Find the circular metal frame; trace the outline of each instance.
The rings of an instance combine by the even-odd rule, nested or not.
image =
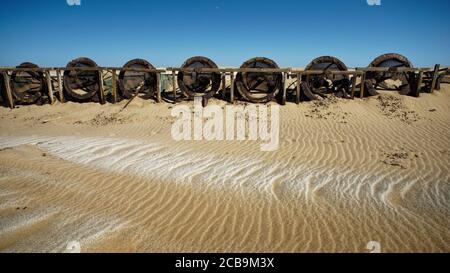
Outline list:
[[[380,87],[387,90],[396,90],[409,89],[409,84],[410,78],[408,73],[402,72],[403,73],[395,72],[370,72],[370,71],[366,73],[366,79],[371,81],[373,86],[375,89]],[[369,67],[377,67],[396,68],[403,67],[412,68],[413,66],[411,62],[404,56],[396,53],[389,53],[376,57],[369,65]],[[384,83],[387,79],[397,80],[401,80],[401,86],[393,88],[388,86]]]
[[[251,102],[258,103],[264,103],[273,100],[280,91],[282,86],[282,79],[283,77],[281,72],[268,73],[256,72],[239,72],[236,76],[236,87],[242,97]],[[279,68],[277,64],[273,60],[263,57],[257,57],[250,59],[243,63],[240,68]]]
[[[178,85],[184,96],[188,97],[190,100],[196,96],[200,96],[207,99],[213,97],[220,88],[221,81],[221,77],[220,73],[215,72],[211,73],[204,73],[196,72],[195,69],[202,68],[219,68],[213,61],[208,58],[201,56],[196,56],[190,58],[184,62],[181,68],[190,68],[194,70],[191,72],[187,72],[179,71],[177,77],[177,81]]]
[[[323,95],[327,93],[335,93],[337,92],[342,93],[342,96],[348,92],[350,87],[350,81],[348,75],[336,74],[318,74],[316,75],[305,75],[303,78],[304,83],[303,87],[307,89],[307,92],[316,94]],[[317,58],[312,61],[306,66],[305,71],[317,70],[336,71],[347,71],[348,69],[346,65],[342,61],[335,57],[331,56],[322,56]]]
[[[32,104],[40,102],[43,97],[47,95],[45,94],[46,88],[46,83],[45,78],[43,72],[19,71],[13,71],[11,75],[10,88],[11,86],[11,92],[16,104]],[[39,68],[39,66],[35,64],[29,62],[25,62],[16,67],[18,68]]]
[[[64,86],[65,96],[71,100],[81,102],[90,101],[93,97],[99,93],[100,86],[99,85],[99,71],[84,71],[66,70],[64,73]],[[67,64],[66,68],[79,67],[97,67],[97,64],[92,60],[88,58],[82,57],[73,60]]]
[[[157,82],[156,77],[157,77],[156,73],[148,72],[129,71],[121,70],[119,74],[119,91],[122,98],[128,99],[132,98],[134,93],[136,92],[145,94],[144,97],[149,97],[154,96],[157,88],[156,83]],[[134,59],[127,62],[122,68],[135,68],[152,69],[156,69],[153,65],[147,61],[142,59]]]

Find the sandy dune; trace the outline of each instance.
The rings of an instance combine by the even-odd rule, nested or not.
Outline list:
[[[281,147],[275,152],[262,152],[254,141],[186,141],[176,142],[171,139],[170,130],[173,119],[170,115],[171,104],[159,104],[137,99],[121,112],[124,102],[114,105],[82,104],[70,103],[40,106],[26,106],[12,110],[0,108],[0,252],[64,252],[69,241],[79,241],[83,252],[115,251],[136,252],[325,252],[368,252],[366,246],[369,241],[379,241],[383,252],[450,252],[450,85],[444,85],[442,90],[416,98],[401,96],[394,92],[385,92],[378,97],[351,100],[331,99],[321,102],[305,102],[299,105],[289,103],[281,108]],[[226,102],[214,100],[217,105],[225,106]]]

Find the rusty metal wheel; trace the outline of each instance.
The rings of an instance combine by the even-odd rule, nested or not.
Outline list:
[[[99,92],[100,87],[99,84],[99,76],[98,71],[84,71],[66,70],[64,73],[64,92],[67,99],[79,102],[84,102],[88,101],[95,100]],[[67,64],[66,68],[77,67],[97,67],[97,64],[92,60],[88,58],[78,58],[73,60]]]
[[[46,92],[46,83],[45,78],[43,72],[13,71],[11,75],[11,79],[10,84],[13,97],[16,104],[23,104],[25,105],[38,103],[39,104],[43,103],[45,98],[47,97]],[[37,65],[29,62],[21,63],[17,68],[40,68]]]
[[[413,79],[409,73],[403,72],[366,72],[366,79],[371,81],[374,89],[380,88],[387,90],[397,90],[406,95],[411,91],[410,83]],[[405,57],[399,54],[395,53],[388,53],[380,56],[373,60],[369,65],[369,67],[397,68],[404,67],[409,68],[413,67],[412,63]],[[391,80],[395,82],[389,83],[385,82],[388,80]]]
[[[282,79],[282,72],[271,73],[251,72],[241,72],[236,74],[236,85],[237,89],[243,98],[251,102],[258,103],[268,102],[274,99],[281,89]],[[240,68],[279,68],[277,64],[273,60],[262,57],[255,57],[243,63]]]
[[[154,97],[156,93],[156,77],[157,77],[156,73],[148,72],[127,71],[121,70],[119,74],[119,88],[120,96],[126,99],[131,99],[136,92],[143,94],[143,97],[146,98]],[[133,59],[126,63],[123,67],[126,68],[154,69],[156,68],[152,64],[145,60],[141,59]]]
[[[221,77],[220,73],[201,73],[194,70],[200,68],[219,68],[213,61],[208,58],[200,56],[196,56],[188,59],[183,63],[182,68],[189,68],[194,69],[192,72],[186,72],[180,71],[177,76],[177,81],[178,85],[184,96],[190,99],[194,98],[196,96],[200,96],[206,99],[212,98],[220,88],[221,81]]]
[[[315,94],[322,96],[329,93],[334,93],[338,96],[343,97],[349,97],[349,89],[351,84],[348,75],[340,75],[320,74],[318,75],[307,75],[303,76],[303,80],[305,83],[302,87],[304,93],[308,98],[312,100],[318,98],[311,95]],[[307,71],[315,70],[338,71],[347,71],[348,69],[346,65],[343,62],[336,58],[331,56],[322,56],[315,59],[308,64],[305,69]]]

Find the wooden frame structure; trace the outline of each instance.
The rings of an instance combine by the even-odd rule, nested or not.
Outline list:
[[[10,73],[14,71],[31,72],[40,72],[44,73],[49,97],[49,103],[53,104],[55,100],[53,86],[53,80],[57,82],[58,87],[57,90],[60,102],[65,102],[62,75],[66,71],[98,71],[99,75],[99,96],[101,105],[106,103],[105,87],[103,82],[103,72],[108,72],[112,73],[112,79],[111,94],[113,99],[113,103],[117,102],[118,93],[117,90],[117,71],[147,72],[156,74],[156,84],[157,86],[156,99],[157,103],[162,101],[161,91],[161,74],[168,74],[172,76],[173,97],[174,95],[173,103],[177,103],[176,88],[176,77],[178,72],[216,73],[220,73],[222,82],[221,87],[223,94],[223,98],[225,98],[226,88],[226,77],[230,77],[230,97],[229,102],[234,104],[235,98],[235,88],[236,73],[256,72],[257,73],[282,73],[281,103],[283,106],[286,102],[287,91],[286,84],[288,78],[296,78],[295,99],[295,103],[299,104],[301,100],[301,90],[302,76],[317,75],[345,75],[352,76],[351,98],[354,99],[356,90],[358,76],[363,84],[366,77],[367,72],[413,73],[418,76],[418,84],[415,88],[414,93],[418,95],[425,73],[431,74],[431,93],[435,88],[440,71],[440,66],[436,65],[434,69],[428,68],[407,68],[403,67],[393,68],[382,68],[378,67],[358,68],[346,71],[328,70],[307,70],[288,68],[181,68],[170,67],[163,69],[132,68],[118,67],[60,67],[30,68],[0,67],[0,72],[3,78],[8,105],[11,109],[15,107],[15,103],[13,95],[11,91]],[[362,99],[364,96],[364,84],[360,85],[359,92]],[[52,79],[51,73],[56,74],[55,79]]]

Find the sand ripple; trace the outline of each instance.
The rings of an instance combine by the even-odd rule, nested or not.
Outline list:
[[[80,241],[83,251],[137,251],[288,252],[365,252],[368,241],[380,241],[383,251],[402,252],[450,252],[450,135],[448,130],[449,114],[437,115],[428,108],[448,107],[448,94],[427,94],[420,99],[401,97],[404,109],[414,108],[418,120],[405,122],[383,115],[376,99],[334,102],[320,114],[331,118],[311,117],[308,102],[298,106],[290,104],[282,108],[281,149],[273,153],[259,152],[259,145],[253,142],[174,142],[167,137],[170,126],[167,122],[118,124],[102,131],[93,130],[91,134],[81,132],[78,128],[88,128],[93,125],[78,125],[72,134],[38,131],[26,134],[24,129],[14,134],[0,134],[0,250],[7,252],[16,251],[62,252],[70,241]],[[133,112],[133,117],[139,121],[139,115]]]

